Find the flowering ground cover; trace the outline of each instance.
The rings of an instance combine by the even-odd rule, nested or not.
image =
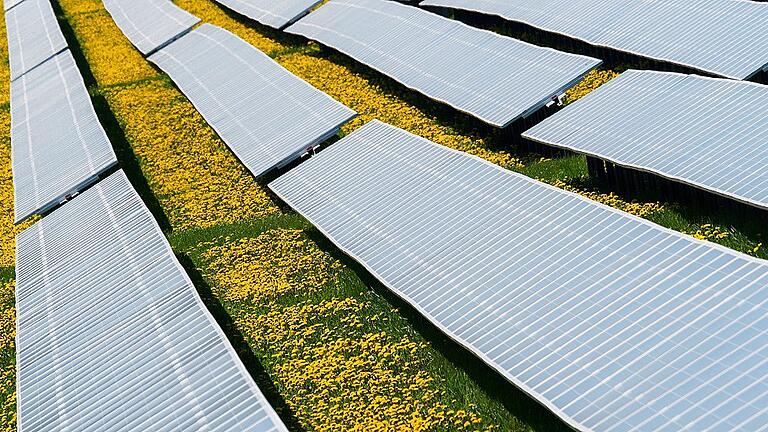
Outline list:
[[[0,273],[0,432],[9,432],[15,430],[16,415],[15,372],[15,311],[14,282],[9,276]]]
[[[561,430],[563,424],[439,333],[333,246],[313,227],[273,197],[264,184],[255,180],[165,75],[154,68],[132,47],[112,21],[99,0],[59,0],[54,2],[101,118],[115,121],[106,126],[123,166],[135,164],[134,179],[147,183],[146,199],[156,200],[171,244],[205,300],[262,389],[293,430]],[[208,22],[226,28],[268,54],[292,72],[361,114],[341,130],[345,135],[374,117],[438,142],[691,235],[767,258],[758,234],[732,226],[730,215],[708,214],[673,203],[625,198],[588,179],[584,157],[543,158],[539,155],[520,154],[482,125],[412,92],[338,54],[301,39],[249,22],[207,0],[176,0],[177,4]],[[15,411],[13,265],[13,237],[20,228],[12,225],[12,187],[10,169],[8,87],[3,92],[0,156],[0,338],[0,432],[14,429]],[[569,103],[615,76],[613,71],[596,71],[567,93]],[[6,43],[2,41],[2,72],[8,74]]]
[[[574,102],[605,83],[618,76],[620,74],[612,70],[606,70],[596,69],[591,71],[576,85],[567,91],[565,95],[565,103],[569,104]]]
[[[439,353],[384,299],[361,280],[320,237],[319,233],[298,217],[287,222],[283,216],[281,224],[264,224],[221,237],[217,231],[173,234],[171,240],[177,250],[184,250],[199,269],[211,292],[231,318],[234,331],[241,334],[268,373],[270,380],[285,401],[282,413],[294,417],[301,427],[308,430],[495,430],[504,424],[504,430],[526,430],[526,426],[486,395],[465,375]]]

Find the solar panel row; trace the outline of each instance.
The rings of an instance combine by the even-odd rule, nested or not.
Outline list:
[[[278,1],[270,0],[215,0],[219,3],[230,9],[239,13],[264,25],[277,29],[281,29],[297,20],[307,13],[323,0],[282,0]]]
[[[650,71],[628,71],[524,133],[528,139],[590,155],[624,166],[650,172],[762,208],[768,209],[768,141],[768,86],[747,82]]]
[[[69,194],[76,192],[96,181],[101,173],[117,163],[115,154],[93,108],[90,97],[70,51],[64,50],[11,83],[11,128],[12,162],[15,204],[15,221],[19,222],[33,214],[43,212],[56,205]]]
[[[104,5],[121,31],[142,54],[148,55],[189,31],[200,19],[178,7],[170,0],[103,0]]]
[[[606,47],[658,60],[670,62],[728,78],[746,79],[768,66],[768,33],[764,30],[768,18],[768,4],[742,0],[677,0],[655,1],[617,0],[540,0],[533,2],[526,0],[425,0],[420,5],[454,8],[495,15],[583,41],[596,46]]]
[[[440,101],[498,127],[505,127],[520,118],[530,115],[577,82],[591,69],[600,64],[599,60],[539,47],[490,32],[473,28],[452,20],[409,6],[385,0],[332,0],[288,28],[287,32],[302,35],[336,49],[360,62],[433,99]]]
[[[768,263],[711,243],[699,241],[587,199],[506,170],[478,158],[442,147],[383,123],[373,121],[269,184],[271,189],[380,280],[449,335],[576,428],[597,431],[678,431],[682,430],[755,431],[768,425]]]
[[[169,75],[223,140],[257,178],[275,167],[280,167],[297,158],[308,149],[336,134],[340,126],[355,116],[354,112],[289,72],[269,57],[241,39],[222,29],[206,23],[148,58]]]
[[[56,18],[49,0],[26,0],[5,12],[6,25],[9,50],[10,77],[12,81],[38,66],[56,54],[66,49],[67,44],[59,27]]]
[[[19,429],[25,432],[73,430],[82,431],[168,431],[191,430],[222,431],[283,431],[287,430],[257,387],[197,293],[155,221],[121,170],[116,172],[17,236],[18,410]]]

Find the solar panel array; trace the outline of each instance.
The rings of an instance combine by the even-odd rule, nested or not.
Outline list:
[[[98,179],[98,175],[117,163],[116,156],[92,106],[91,100],[75,62],[69,50],[65,50],[11,83],[11,129],[12,161],[15,203],[15,222],[20,221],[35,213],[40,213],[56,205],[68,194],[78,191]]]
[[[765,26],[768,21],[768,4],[742,0],[676,0],[654,1],[616,0],[540,0],[533,2],[526,0],[425,0],[420,5],[454,8],[495,15],[584,41],[593,45],[610,48],[654,59],[674,63],[729,78],[746,79],[768,67],[768,33]]]
[[[599,60],[539,47],[487,31],[475,29],[464,24],[409,6],[385,0],[332,0],[289,27],[286,31],[308,37],[342,52],[408,87],[498,127],[505,127],[517,119],[531,114],[573,85],[591,69],[600,64]]]
[[[219,3],[229,8],[262,24],[273,28],[280,29],[292,23],[307,13],[323,0],[215,0]]]
[[[222,431],[283,431],[287,430],[270,407],[201,300],[147,208],[120,170],[17,236],[18,410],[19,429],[25,432],[63,430],[92,431],[168,431],[191,430]]]
[[[206,23],[148,58],[155,63],[173,79],[202,115],[253,174],[259,176],[276,167],[283,166],[309,149],[337,133],[339,127],[355,116],[355,112],[344,106],[289,72],[269,57],[241,39],[222,29]]]
[[[200,19],[175,5],[171,0],[103,0],[104,5],[121,31],[142,54],[148,55],[179,37],[190,30]]]
[[[56,18],[49,0],[26,0],[5,12],[6,24],[9,48],[9,61],[12,81],[36,67],[54,55],[66,49],[67,44],[59,27]]]
[[[650,172],[754,205],[768,210],[768,90],[768,86],[747,82],[651,71],[628,71],[522,134],[532,140],[590,155],[621,165]]]
[[[760,430],[768,421],[768,263],[664,228],[590,200],[506,170],[478,158],[442,147],[389,125],[373,121],[269,184],[271,189],[380,280],[449,335],[578,429],[601,431]]]

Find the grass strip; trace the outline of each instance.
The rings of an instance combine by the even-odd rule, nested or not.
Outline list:
[[[15,301],[14,292],[15,286],[12,276],[12,270],[6,273],[3,268],[0,272],[0,432],[12,432],[16,430],[16,394],[15,389],[16,379],[15,322]]]

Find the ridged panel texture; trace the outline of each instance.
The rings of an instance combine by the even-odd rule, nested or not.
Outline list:
[[[148,58],[169,75],[221,138],[253,174],[258,177],[299,157],[310,148],[320,143],[336,133],[338,128],[356,115],[353,111],[294,75],[263,53],[238,37],[215,26],[206,23]]]
[[[332,0],[286,29],[290,33],[299,34],[333,48],[415,90],[497,127],[504,127],[542,107],[577,82],[591,69],[601,64],[599,60],[540,47],[463,24],[417,8],[386,0]]]
[[[220,4],[262,24],[273,28],[280,29],[292,23],[307,13],[323,0],[215,0]]]
[[[711,243],[698,240],[445,147],[379,122],[371,122],[269,184],[271,189],[382,282],[450,336],[578,429],[598,431],[757,431],[768,425],[768,263]]]
[[[618,0],[425,0],[421,5],[462,9],[501,17],[508,20],[520,22],[548,31],[584,41],[593,45],[610,48],[658,60],[674,63],[728,78],[746,79],[763,69],[768,70],[768,4],[745,0],[676,0],[654,1]]]
[[[65,50],[11,83],[11,130],[12,160],[15,206],[15,222],[20,221],[35,213],[40,213],[56,205],[66,196],[82,189],[98,179],[98,175],[117,163],[116,156],[95,112],[81,75],[69,50]]]
[[[179,37],[191,29],[200,19],[175,5],[171,0],[103,0],[104,5],[121,31],[142,54],[148,55]]]
[[[18,408],[19,430],[25,432],[54,431],[282,431],[286,430],[253,381],[203,303],[151,215],[122,172],[118,171],[17,236],[17,310]]]
[[[768,86],[747,82],[659,72],[630,70],[525,132],[523,136],[532,140],[590,155],[624,166],[656,174],[768,210],[768,99]]]
[[[67,44],[61,31],[49,0],[25,0],[4,13],[5,15],[9,52],[10,78],[14,80],[36,67],[56,54],[67,48]]]

